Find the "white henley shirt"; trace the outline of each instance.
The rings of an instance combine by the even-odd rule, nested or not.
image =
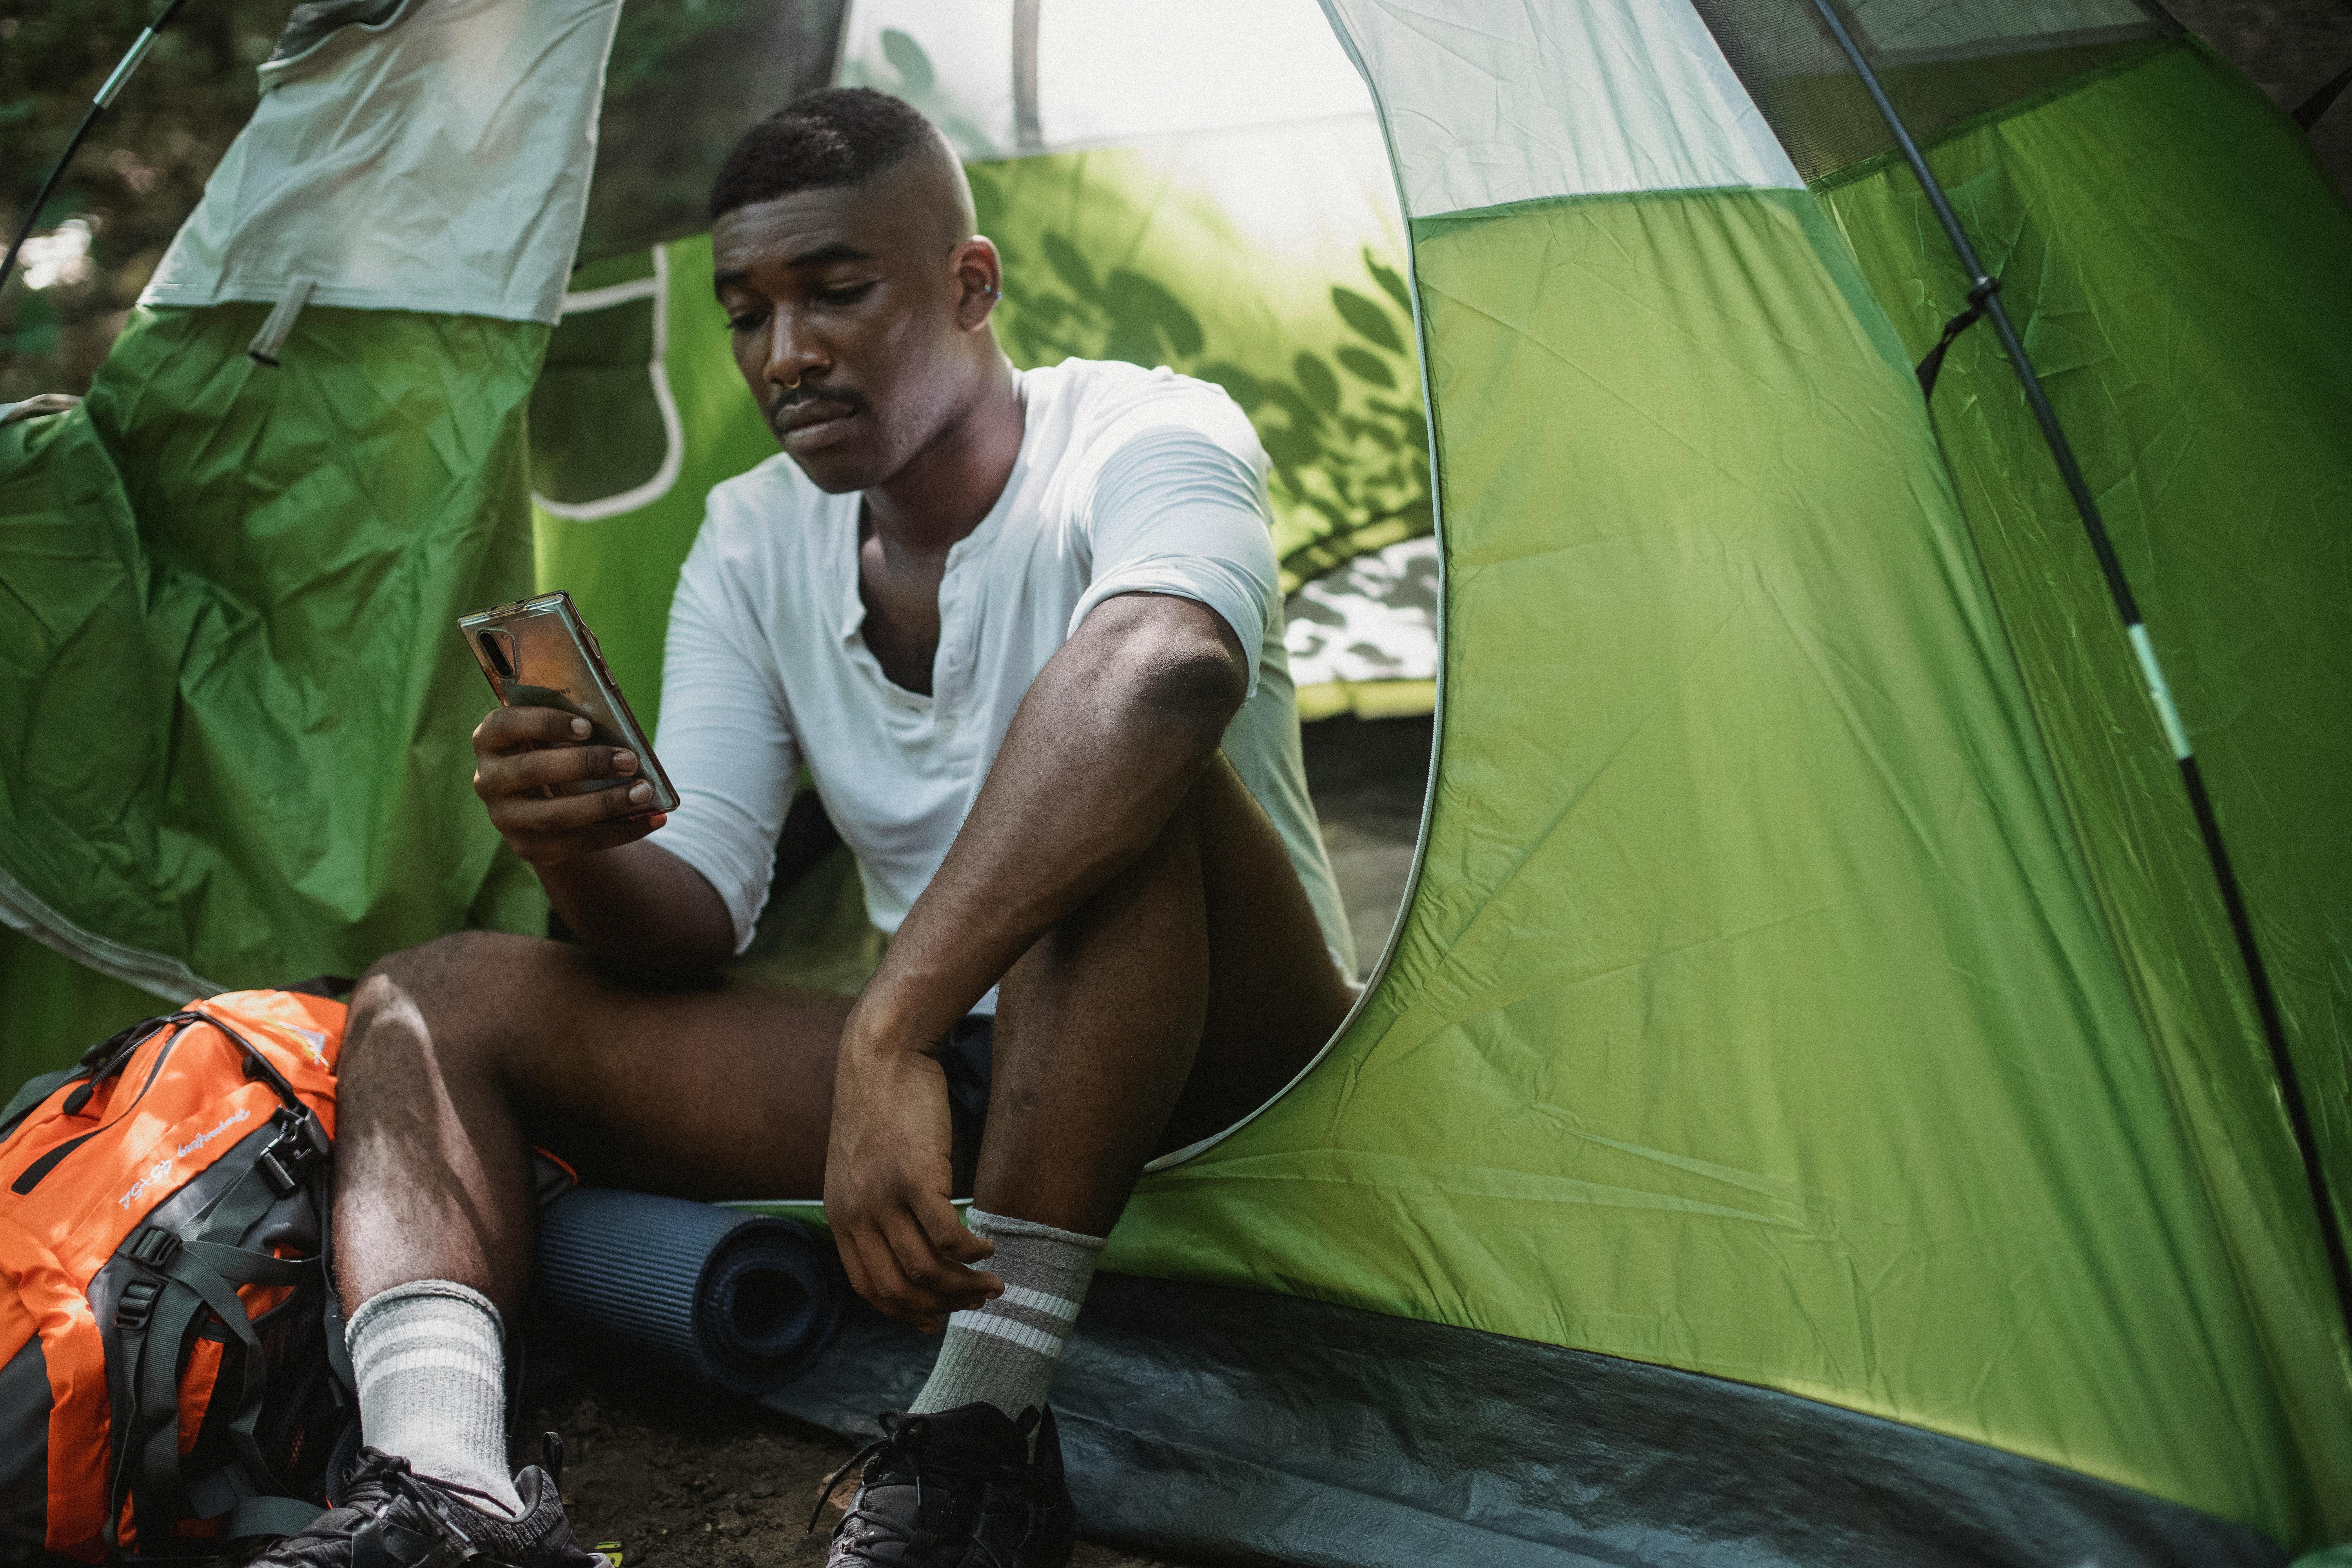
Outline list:
[[[891,683],[862,639],[858,495],[821,492],[782,454],[710,490],[704,524],[679,575],[669,626],[656,750],[682,803],[653,840],[697,869],[725,900],[741,951],[770,893],[775,844],[803,763],[858,865],[869,919],[892,933],[937,870],[976,797],[1019,704],[1043,667],[1097,603],[1117,595],[1143,591],[1194,598],[1227,621],[1249,657],[1249,694],[1223,737],[1223,752],[1279,831],[1336,962],[1355,975],[1353,945],[1306,784],[1265,488],[1265,458],[1248,420],[1220,388],[1163,370],[1076,359],[1018,375],[1025,418],[1020,453],[1001,496],[980,525],[950,549],[939,592],[940,634],[929,697]]]

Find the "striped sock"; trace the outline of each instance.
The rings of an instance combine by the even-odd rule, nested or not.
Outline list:
[[[984,1212],[974,1205],[966,1217],[970,1230],[995,1243],[995,1253],[982,1266],[1005,1280],[1004,1294],[980,1309],[952,1313],[931,1375],[911,1407],[913,1414],[936,1413],[975,1402],[987,1402],[1015,1419],[1028,1407],[1044,1405],[1066,1337],[1074,1324],[1106,1239]]]
[[[507,1467],[501,1321],[496,1308],[482,1295],[458,1283],[427,1279],[399,1286],[373,1296],[352,1316],[347,1332],[366,1445],[406,1459],[415,1473],[478,1489],[516,1516],[522,1507]]]

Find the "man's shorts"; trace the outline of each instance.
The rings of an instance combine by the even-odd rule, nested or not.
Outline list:
[[[951,1026],[936,1055],[945,1075],[952,1133],[951,1156],[955,1194],[961,1195],[971,1193],[991,1093],[992,1054],[992,1016],[973,1013]]]

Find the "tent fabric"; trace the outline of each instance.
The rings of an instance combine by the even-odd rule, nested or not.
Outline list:
[[[838,83],[898,92],[931,117],[967,160],[979,162],[1251,127],[1341,118],[1370,123],[1364,86],[1320,15],[1310,5],[1257,5],[1251,0],[1201,0],[1178,7],[1149,0],[1093,0],[1084,5],[1024,5],[1016,0],[970,0],[949,16],[925,0],[857,0],[845,24]]]
[[[0,600],[1,783],[0,871],[57,919],[9,899],[10,922],[74,959],[176,1002],[225,986],[358,971],[381,952],[430,938],[457,919],[528,929],[545,907],[527,869],[506,855],[471,795],[468,733],[487,701],[480,677],[452,629],[457,616],[529,589],[521,417],[547,329],[480,318],[312,308],[302,312],[275,369],[245,354],[268,309],[237,304],[138,312],[79,410],[0,430],[0,538],[12,591]]]
[[[1795,187],[1799,175],[1694,10],[1686,4],[1604,0],[1553,10],[1486,4],[1432,5],[1422,0],[1342,0],[1329,8],[1381,104],[1405,212],[1415,218],[1554,197],[1727,187]]]
[[[1440,652],[1437,635],[1439,560],[1434,540],[1424,535],[1362,555],[1307,583],[1286,601],[1286,644],[1299,714],[1304,722],[1350,710],[1361,718],[1417,716],[1433,711]]]
[[[486,702],[479,677],[452,629],[457,616],[529,591],[524,415],[580,223],[596,99],[617,1],[499,6],[472,1],[345,26],[263,71],[268,88],[160,273],[159,300],[138,310],[79,409],[0,428],[0,541],[10,592],[0,598],[0,910],[10,925],[87,966],[169,999],[325,972],[356,973],[377,956],[464,924],[539,929],[545,900],[470,799],[467,734]],[[275,301],[301,276],[318,284],[268,365],[247,351]]]
[[[2295,1156],[2279,1118],[2252,1128],[2231,1169],[2209,1168],[2216,1131],[2134,1005],[2150,943],[2116,924],[2042,731],[2009,630],[1886,310],[1821,202],[1803,192],[1754,188],[1505,204],[1415,222],[1414,263],[1433,395],[1447,564],[1445,714],[1420,891],[1382,983],[1325,1065],[1241,1133],[1139,1188],[1105,1267],[1297,1294],[1750,1381],[2041,1458],[2309,1543],[2351,1528],[2352,1401],[2309,1215],[2259,1196],[2293,1191]],[[1380,69],[1390,8],[1336,5],[1399,140],[1443,123]],[[1573,83],[1522,50],[1490,95],[1574,126]],[[2147,169],[2181,135],[2150,103],[2134,153]],[[2226,1047],[2203,1064],[2258,1107],[2265,1085]],[[1456,26],[1508,33],[1517,8],[1452,7]],[[1895,265],[1941,274],[1915,226]],[[1614,61],[1626,97],[1652,90],[1637,53]],[[2232,1008],[2182,1014],[2233,1037]],[[2021,471],[2036,449],[2011,435],[2003,460]],[[2306,298],[2320,272],[2283,255]]]
[[[140,298],[146,306],[205,306],[226,301],[277,301],[298,278],[312,279],[314,304],[457,314],[551,324],[578,241],[596,137],[597,85],[620,8],[610,0],[562,0],[520,6],[499,0],[407,4],[382,21],[350,24],[260,67],[261,102],[207,183],[205,195]]]
[[[1938,5],[1933,0],[1867,0],[1843,8],[1849,26],[1913,137],[1924,145],[1982,115],[2006,112],[2042,92],[2061,89],[2093,71],[2141,57],[2182,29],[2159,9],[2133,0],[1972,0],[1967,5]],[[1897,156],[1893,133],[1810,0],[1694,0],[1694,5],[1787,153],[1808,182],[1826,181],[1849,169]]]
[[[2211,790],[2282,1005],[2326,1170],[2352,1173],[2352,847],[2341,827],[2352,805],[2352,598],[2346,595],[2342,520],[2352,511],[2352,297],[2329,280],[2352,265],[2352,216],[2326,185],[2300,137],[2249,82],[2186,39],[2086,79],[2043,108],[1957,135],[1935,154],[2074,438],[2171,679]],[[2144,704],[2090,555],[2053,469],[2034,462],[2031,416],[1992,340],[1973,333],[1948,358],[1935,402],[1937,427],[2108,910],[2134,952],[2136,1002],[2188,1098],[2210,1079],[2235,1086],[2191,1121],[2217,1173],[2276,1136],[2269,1063],[2202,846]],[[1826,201],[1904,333],[1907,351],[1923,352],[1967,289],[1957,265],[1921,270],[1904,262],[1924,199],[1884,169],[1829,191]],[[2281,1189],[2258,1193],[2291,1236],[2309,1211],[2299,1172]],[[2166,150],[2163,186],[2142,195],[2127,176],[2142,148]]]

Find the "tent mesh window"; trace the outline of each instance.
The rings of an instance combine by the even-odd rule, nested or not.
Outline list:
[[[2177,22],[2144,0],[1842,0],[1835,5],[1916,138],[1923,144],[1989,111],[2153,50],[2182,31]],[[1694,0],[1694,5],[1804,178],[1816,188],[1893,152],[1893,137],[1810,0]]]

